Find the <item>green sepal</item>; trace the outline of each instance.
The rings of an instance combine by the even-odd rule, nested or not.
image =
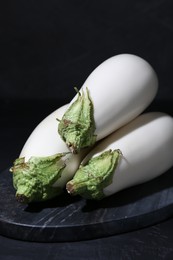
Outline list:
[[[66,156],[66,153],[60,153],[52,156],[44,157],[31,157],[26,163],[24,157],[16,159],[13,166],[10,170],[13,174],[13,185],[16,190],[16,197],[19,202],[25,203],[29,203],[35,201],[44,201],[52,198],[56,196],[63,191],[61,187],[53,187],[53,185],[61,176],[62,171],[66,166],[64,160],[61,159]]]
[[[86,87],[86,95],[83,90],[81,95],[81,93],[77,90],[76,91],[78,92],[78,96],[76,100],[72,103],[63,116],[59,123],[58,130],[58,131],[60,135],[72,152],[73,153],[79,153],[81,149],[92,146],[96,141],[96,137],[94,134],[95,130],[94,111],[93,105],[89,95],[89,91]]]
[[[105,197],[103,190],[106,187],[112,183],[112,180],[114,172],[118,164],[121,153],[121,151],[119,150],[109,150],[104,152],[98,156],[95,157],[90,159],[87,164],[83,166],[81,165],[77,172],[76,173],[73,179],[67,183],[66,188],[68,192],[72,195],[79,195],[87,199],[93,199],[97,200],[101,199]]]

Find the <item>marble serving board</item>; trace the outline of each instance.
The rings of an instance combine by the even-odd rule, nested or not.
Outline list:
[[[11,238],[29,241],[47,242],[64,241],[73,241],[98,238],[109,236],[142,228],[159,222],[173,216],[173,168],[164,174],[156,179],[144,184],[133,187],[120,192],[112,196],[99,201],[88,201],[79,197],[72,197],[65,192],[60,196],[50,201],[42,203],[35,203],[28,205],[24,205],[17,202],[15,198],[15,191],[12,184],[12,175],[8,169],[0,174],[0,234]]]

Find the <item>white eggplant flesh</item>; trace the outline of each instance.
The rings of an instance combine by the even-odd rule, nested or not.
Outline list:
[[[93,105],[94,118],[95,124],[95,130],[94,135],[96,135],[96,141],[100,140],[132,120],[144,111],[150,104],[156,95],[158,88],[158,79],[154,70],[148,62],[138,56],[130,54],[121,54],[109,58],[100,65],[90,74],[79,91],[80,94],[88,92]],[[78,93],[69,104],[69,108],[78,99],[79,95]],[[83,133],[86,135],[81,137],[82,141],[86,138],[88,133]],[[63,138],[69,146],[70,140]],[[87,119],[82,123],[86,124]],[[76,133],[77,138],[79,134]],[[82,111],[81,107],[78,108]],[[70,129],[70,135],[71,133],[71,127]]]
[[[109,196],[119,191],[138,184],[144,183],[157,177],[165,172],[173,166],[173,154],[172,150],[173,146],[173,118],[165,113],[155,112],[148,113],[145,113],[139,116],[128,124],[113,133],[98,143],[87,155],[83,161],[79,170],[82,172],[75,178],[67,184],[67,190],[72,194],[79,194],[84,197],[91,199],[99,199],[106,196]],[[108,176],[109,180],[105,180],[109,184],[104,186],[104,176],[100,177],[100,182],[98,186],[94,187],[96,181],[98,176],[96,176],[90,184],[90,180],[94,174],[94,168],[100,173],[98,169],[99,165],[96,164],[88,169],[92,169],[91,178],[88,172],[88,179],[83,180],[81,174],[85,172],[85,176],[87,176],[85,168],[87,164],[93,158],[97,158],[106,151],[116,151],[118,148],[121,152],[117,164],[110,176]],[[80,187],[80,182],[82,183]]]

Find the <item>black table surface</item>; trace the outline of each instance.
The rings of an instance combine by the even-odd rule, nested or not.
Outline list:
[[[39,256],[43,259],[173,259],[173,217],[170,218],[161,223],[138,230],[103,238],[94,239],[74,242],[60,242],[48,243],[30,242],[11,239],[6,237],[0,236],[0,259],[24,259],[38,259]],[[59,106],[63,104],[64,100],[55,101],[57,100],[49,100],[43,101],[33,100],[27,102],[6,100],[0,104],[0,116],[1,120],[0,135],[0,171],[7,169],[18,155],[24,143],[31,132],[40,121]],[[159,102],[155,101],[147,110],[167,112],[172,115],[171,103],[167,102]]]

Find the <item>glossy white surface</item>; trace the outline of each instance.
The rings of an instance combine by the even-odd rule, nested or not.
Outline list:
[[[28,161],[31,156],[49,156],[58,153],[67,152],[69,151],[66,145],[58,133],[58,124],[59,122],[55,119],[61,119],[68,105],[64,105],[50,114],[42,121],[39,124],[33,131],[26,142],[21,152],[20,157],[25,157],[26,161]]]
[[[152,112],[141,115],[128,124],[106,138],[99,143],[87,156],[84,161],[85,162],[93,156],[96,156],[102,152],[109,149],[120,149],[123,155],[117,167],[114,172],[112,184],[108,186],[104,189],[104,193],[108,196],[118,191],[134,185],[148,181],[162,174],[172,166],[173,166],[173,155],[172,151],[173,143],[173,118],[163,113],[156,112]]]
[[[84,89],[87,87],[94,105],[94,116],[96,124],[97,141],[101,139],[122,126],[129,122],[141,113],[149,105],[156,95],[158,87],[158,80],[156,74],[150,64],[143,59],[137,56],[129,54],[121,54],[110,58],[105,61],[94,70],[85,81],[82,87]],[[76,99],[76,95],[72,102]]]

